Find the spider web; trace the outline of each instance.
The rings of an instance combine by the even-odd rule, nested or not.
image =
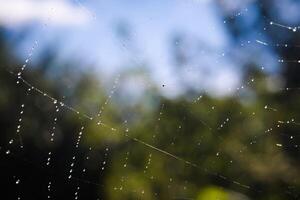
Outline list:
[[[278,175],[278,182],[283,182],[279,194],[295,199],[299,198],[297,190],[299,184],[298,177],[292,177],[297,173],[297,169],[293,168],[290,160],[284,158],[285,151],[292,149],[298,151],[298,140],[297,129],[300,123],[297,119],[297,111],[291,112],[296,114],[286,116],[283,112],[284,108],[280,103],[280,96],[288,96],[292,92],[298,92],[299,87],[274,87],[278,100],[274,103],[267,94],[267,90],[260,91],[259,85],[267,82],[268,77],[254,74],[245,78],[243,83],[233,89],[232,95],[222,103],[203,92],[194,94],[181,101],[155,96],[153,108],[155,114],[149,119],[147,114],[140,114],[135,110],[127,110],[117,106],[119,94],[126,75],[120,74],[116,75],[100,105],[93,105],[89,112],[79,107],[71,100],[65,99],[63,94],[56,94],[38,85],[43,83],[42,80],[34,81],[34,76],[26,75],[32,56],[39,47],[39,43],[36,39],[22,67],[16,71],[5,68],[6,73],[15,81],[15,90],[19,98],[16,108],[16,122],[15,131],[5,131],[6,140],[1,146],[1,157],[6,169],[11,168],[6,180],[10,198],[25,199],[33,196],[35,190],[43,190],[36,197],[54,199],[65,197],[72,199],[120,199],[123,195],[132,199],[202,199],[199,189],[207,184],[200,179],[210,180],[209,185],[217,185],[217,191],[227,192],[234,199],[248,199],[247,195],[252,197],[261,196],[268,191],[265,187],[268,181],[262,181]],[[298,44],[273,44],[257,37],[256,41],[247,41],[246,44],[282,49],[289,48],[299,48]],[[247,91],[255,91],[262,100],[260,103],[243,102]],[[299,27],[288,26],[270,20],[269,26],[283,29],[297,34]],[[294,63],[298,65],[299,59],[291,59],[279,58],[278,64]],[[264,171],[268,163],[262,163],[255,157],[261,157],[272,164],[270,172]],[[93,13],[80,2],[76,1],[93,19],[98,20]],[[165,90],[172,90],[172,84],[165,83],[160,86]],[[231,20],[241,16],[245,10],[232,15]],[[262,185],[253,185],[254,180],[259,180]],[[253,165],[251,169],[245,172],[246,165]],[[226,199],[223,195],[211,198]],[[296,98],[290,109],[298,103]],[[31,134],[38,135],[35,142]],[[257,130],[248,130],[249,127],[257,127]],[[256,173],[258,177],[247,177]],[[65,124],[69,124],[67,128],[63,129]],[[261,67],[262,75],[265,69]],[[242,124],[236,127],[232,124]],[[285,174],[283,179],[281,174]]]

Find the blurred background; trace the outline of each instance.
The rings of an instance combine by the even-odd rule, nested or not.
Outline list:
[[[296,0],[183,0],[145,1],[129,0],[0,0],[0,115],[1,133],[0,140],[0,185],[3,199],[156,199],[235,200],[266,199],[274,200],[299,199],[300,191],[300,114],[299,110],[300,94],[300,40],[300,2]]]

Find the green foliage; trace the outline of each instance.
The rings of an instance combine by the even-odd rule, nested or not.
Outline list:
[[[215,187],[209,187],[202,189],[198,196],[197,195],[197,200],[228,200],[230,199],[228,193],[227,193],[223,190],[219,188]]]

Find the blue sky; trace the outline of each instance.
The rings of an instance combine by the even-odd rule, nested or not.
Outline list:
[[[99,1],[94,3],[84,4],[84,9],[88,9],[89,19],[86,24],[73,28],[52,27],[47,31],[50,35],[49,41],[56,37],[63,38],[63,42],[61,50],[68,54],[78,50],[78,46],[85,53],[84,57],[88,60],[92,60],[100,63],[104,65],[118,65],[122,63],[122,57],[127,54],[120,48],[121,43],[116,37],[115,30],[118,23],[127,23],[131,28],[132,39],[131,41],[136,47],[141,55],[136,56],[145,57],[159,65],[169,65],[166,60],[168,56],[168,43],[170,43],[170,38],[174,33],[179,32],[185,33],[205,41],[207,44],[217,48],[224,47],[228,41],[222,22],[218,17],[215,9],[212,3],[187,3],[184,1],[176,1],[166,0],[159,3],[154,3],[150,1],[143,1],[115,0],[113,1]]]
[[[80,68],[84,69],[91,66],[97,70],[100,76],[112,76],[127,67],[146,63],[151,72],[149,76],[159,84],[166,84],[168,89],[162,89],[171,96],[183,92],[182,83],[179,79],[185,79],[189,81],[187,84],[199,89],[207,88],[218,94],[227,93],[233,88],[239,85],[239,67],[242,63],[233,59],[227,54],[229,50],[234,52],[232,41],[227,32],[224,22],[214,1],[208,0],[166,0],[162,1],[144,0],[111,0],[107,1],[101,0],[81,1],[77,0],[69,1],[57,1],[11,0],[10,3],[1,2],[1,4],[9,4],[13,9],[17,8],[21,10],[6,20],[2,21],[2,26],[6,26],[10,31],[12,38],[26,28],[30,27],[30,32],[24,40],[16,46],[19,55],[25,59],[35,40],[39,41],[39,46],[33,56],[33,61],[41,57],[43,53],[43,48],[49,46],[57,48],[57,65],[66,61],[74,61]],[[174,65],[171,49],[172,39],[177,33],[186,36],[189,43],[184,51],[193,53],[194,49],[201,48],[201,53],[196,55],[193,61],[187,64],[184,70],[178,70]],[[129,38],[117,38],[116,28],[119,23],[129,27]],[[194,40],[200,43],[200,47],[193,45]],[[242,9],[243,15],[247,15],[248,9]],[[239,10],[232,12],[239,14]],[[254,14],[255,10],[249,10]],[[268,61],[272,61],[271,56]]]

